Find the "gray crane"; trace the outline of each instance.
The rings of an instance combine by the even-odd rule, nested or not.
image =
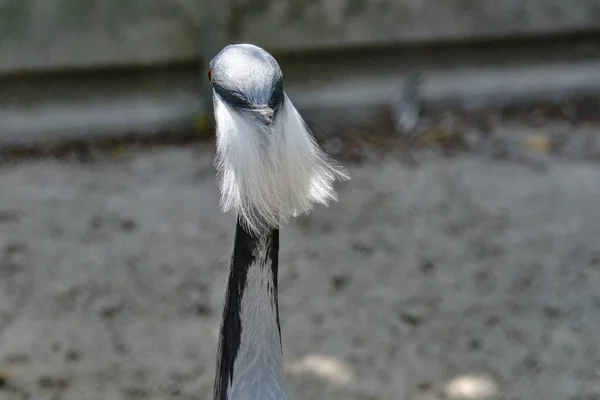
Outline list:
[[[216,124],[217,148],[215,162],[223,212],[231,211],[237,213],[237,222],[220,332],[214,392],[214,400],[288,400],[289,396],[283,362],[278,303],[278,274],[279,228],[288,218],[309,212],[315,204],[327,204],[337,197],[332,183],[337,180],[348,180],[349,176],[343,167],[327,156],[319,147],[308,128],[283,89],[283,74],[276,60],[265,50],[251,44],[239,44],[225,47],[211,60],[208,77],[213,89],[213,101]]]

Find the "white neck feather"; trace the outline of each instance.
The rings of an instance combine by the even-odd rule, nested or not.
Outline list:
[[[217,125],[217,152],[215,165],[218,171],[218,179],[222,197],[221,204],[223,211],[236,211],[250,230],[257,231],[277,227],[289,217],[309,212],[315,204],[327,204],[337,198],[333,185],[334,180],[345,180],[350,178],[343,168],[332,160],[320,149],[306,125],[286,94],[275,123],[271,126],[261,124],[247,115],[237,112],[215,94],[214,100]]]

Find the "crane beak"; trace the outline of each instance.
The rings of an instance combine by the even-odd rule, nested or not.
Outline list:
[[[248,110],[248,114],[252,116],[252,117],[265,125],[269,126],[273,125],[277,117],[280,107],[273,108],[268,105],[261,105],[257,107]]]

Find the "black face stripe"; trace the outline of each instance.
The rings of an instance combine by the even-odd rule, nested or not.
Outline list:
[[[242,221],[238,218],[234,242],[234,247],[226,293],[223,317],[220,334],[217,358],[217,366],[214,387],[214,400],[227,400],[227,390],[233,378],[234,366],[241,342],[242,327],[241,322],[241,303],[246,285],[249,268],[257,261],[257,249],[266,246],[266,253],[262,254],[261,267],[270,267],[273,275],[274,299],[278,329],[280,334],[277,289],[278,255],[279,249],[279,229],[274,229],[265,236],[250,234],[244,226]],[[260,241],[267,241],[264,245]]]
[[[271,95],[269,99],[268,106],[273,109],[278,109],[281,105],[283,101],[284,96],[283,95],[283,77],[280,77],[276,83],[275,81]]]
[[[218,93],[221,98],[230,105],[236,108],[247,109],[253,108],[252,103],[241,93],[234,90],[229,89],[222,85],[215,82],[213,85],[216,93]]]
[[[215,76],[213,84],[214,89],[221,99],[232,107],[246,113],[250,116],[267,125],[271,125],[275,120],[282,106],[284,98],[283,87],[283,77],[281,77],[274,83],[267,105],[271,112],[267,113],[255,111],[262,105],[253,103],[242,93],[221,84]]]

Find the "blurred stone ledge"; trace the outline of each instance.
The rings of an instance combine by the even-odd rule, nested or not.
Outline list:
[[[563,99],[600,96],[600,40],[596,35],[579,37],[561,36],[542,39],[380,47],[324,52],[276,53],[286,76],[285,90],[308,121],[324,128],[335,125],[338,131],[358,126],[376,125],[383,112],[388,112],[406,77],[417,72],[423,79],[419,92],[420,101],[426,106],[468,109]],[[211,109],[202,103],[200,81],[207,79],[197,61],[160,66],[119,69],[96,69],[37,74],[20,74],[4,77],[0,86],[0,145],[72,138],[80,139],[128,134],[145,135],[168,132],[188,131],[211,114]]]

